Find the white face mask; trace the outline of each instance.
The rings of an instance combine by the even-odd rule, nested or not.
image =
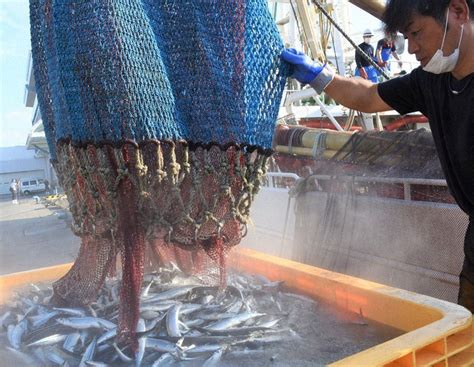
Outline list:
[[[442,50],[444,45],[445,39],[447,33],[447,29],[449,13],[449,8],[448,8],[443,38],[441,46],[436,52],[430,60],[423,68],[423,70],[431,73],[438,74],[450,72],[454,69],[458,61],[459,57],[459,48],[462,40],[463,34],[464,25],[461,26],[461,34],[458,46],[451,55],[444,56]]]

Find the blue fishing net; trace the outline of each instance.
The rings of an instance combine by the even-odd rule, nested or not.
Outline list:
[[[43,122],[52,157],[56,159],[56,142],[70,138],[74,144],[129,141],[141,142],[151,139],[166,140],[184,140],[197,143],[235,143],[270,148],[280,100],[285,81],[284,68],[278,54],[284,48],[264,0],[192,0],[161,1],[149,0],[75,1],[31,0],[32,46],[36,83]]]
[[[205,257],[218,264],[220,285],[225,285],[225,261],[229,248],[238,244],[245,232],[251,205],[265,171],[286,73],[279,56],[283,46],[264,0],[122,0],[106,1],[30,0],[33,65],[39,105],[52,158],[61,185],[67,194],[73,219],[73,232],[81,237],[81,249],[71,271],[53,284],[53,302],[60,305],[81,305],[94,301],[107,275],[115,271],[115,257],[121,256],[122,278],[119,311],[119,335],[121,340],[137,346],[135,331],[139,315],[139,297],[145,264],[166,260],[172,252],[192,271],[202,269]],[[190,255],[185,262],[183,252]]]

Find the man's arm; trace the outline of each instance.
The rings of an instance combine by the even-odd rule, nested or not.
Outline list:
[[[392,108],[383,101],[378,92],[378,84],[375,84],[367,80],[359,78],[348,78],[337,75],[335,75],[333,80],[325,87],[324,91],[337,102],[349,108],[368,113],[392,110]]]
[[[396,51],[392,51],[392,55],[398,62],[399,67],[401,68],[403,65],[402,61],[401,61],[399,56],[397,52]]]
[[[356,49],[355,54],[355,58],[356,66],[358,69],[362,68],[362,57]]]
[[[378,64],[380,65],[384,62],[383,61],[381,53],[381,49],[377,48],[376,51],[376,55]]]
[[[338,102],[347,107],[365,112],[379,112],[393,109],[384,102],[378,93],[377,84],[368,81],[360,78],[347,78],[337,75],[331,70],[324,65],[314,62],[307,56],[300,52],[294,49],[285,49],[281,55],[282,59],[290,64],[292,76],[303,83],[309,83],[319,94],[324,90],[327,94]]]

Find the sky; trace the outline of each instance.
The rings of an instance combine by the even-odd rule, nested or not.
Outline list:
[[[33,109],[24,107],[24,96],[30,45],[28,0],[0,0],[0,147],[25,145],[28,133],[31,127]]]
[[[27,137],[32,125],[33,108],[24,107],[24,99],[30,44],[28,0],[0,0],[0,129],[0,147],[17,146],[26,144]],[[380,27],[380,21],[355,7],[351,11],[353,18],[353,29],[364,29],[368,27],[375,29]]]

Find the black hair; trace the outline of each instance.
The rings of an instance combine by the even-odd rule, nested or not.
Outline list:
[[[446,16],[446,10],[451,0],[388,0],[386,6],[382,19],[385,24],[385,31],[388,33],[404,32],[406,30],[414,15],[430,16],[439,22],[444,23]],[[474,0],[466,0],[467,3],[470,9],[471,17],[474,17]]]

